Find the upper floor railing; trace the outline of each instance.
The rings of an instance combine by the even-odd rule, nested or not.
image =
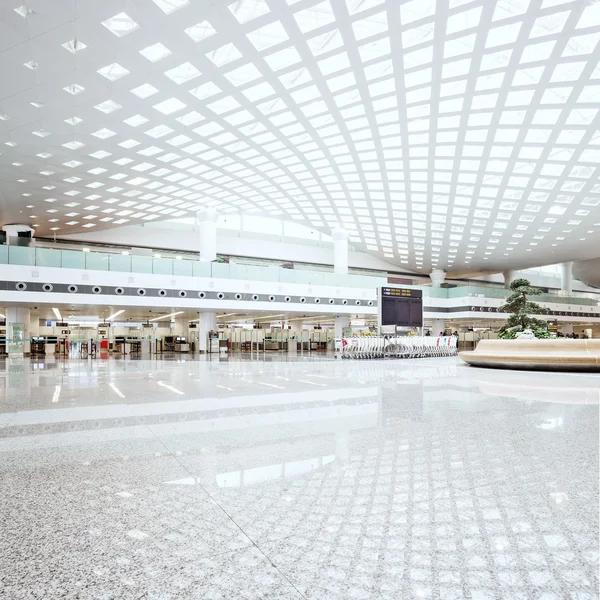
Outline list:
[[[118,272],[228,279],[255,280],[267,282],[292,283],[373,289],[387,284],[386,276],[379,277],[368,275],[340,275],[329,272],[235,264],[212,262],[203,262],[180,256],[175,257],[141,256],[130,254],[121,254],[91,250],[57,249],[29,246],[0,245],[0,264],[77,269]]]
[[[474,285],[469,284],[451,288],[444,288],[424,287],[424,296],[432,298],[464,298],[468,297],[477,298],[489,298],[505,300],[512,292],[500,286],[488,285]],[[530,297],[531,301],[537,302],[596,306],[600,306],[600,294],[585,292],[580,292],[569,294],[556,289],[537,296]]]

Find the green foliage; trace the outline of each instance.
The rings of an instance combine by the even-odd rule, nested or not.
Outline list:
[[[510,287],[512,294],[507,298],[506,303],[499,308],[500,312],[513,313],[507,320],[505,325],[500,329],[498,334],[501,339],[515,339],[517,332],[527,329],[531,329],[536,337],[542,339],[552,337],[551,333],[548,330],[546,321],[535,318],[531,315],[545,313],[544,309],[538,304],[528,300],[528,296],[543,294],[541,290],[531,286],[529,280],[522,278],[518,278],[511,282]]]

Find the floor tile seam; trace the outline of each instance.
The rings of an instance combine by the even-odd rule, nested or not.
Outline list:
[[[249,541],[251,545],[247,547],[255,547],[263,556],[277,571],[280,575],[297,593],[302,598],[309,600],[300,591],[296,586],[258,545],[245,530],[213,496],[200,482],[181,460],[171,450],[160,437],[155,434],[149,427],[145,426],[170,455],[174,457],[176,461],[189,476],[195,479],[198,484],[198,488],[200,488],[222,512],[242,533]]]
[[[203,486],[198,479],[196,479],[198,486],[212,501],[222,512],[242,533],[246,537],[251,544],[247,548],[255,547],[269,563],[280,575],[297,593],[300,597],[308,600],[290,579],[272,560],[259,545],[233,517],[226,509],[210,492],[210,491]],[[195,477],[180,460],[176,456],[175,458],[177,461],[186,471],[191,477]]]

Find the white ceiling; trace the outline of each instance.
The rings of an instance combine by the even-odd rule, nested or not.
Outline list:
[[[500,269],[597,256],[600,226],[600,4],[586,0],[247,0],[26,0],[1,0],[0,15],[0,221],[34,223],[40,233],[61,235],[98,228],[192,215],[202,206],[213,206],[220,212],[259,212],[304,221],[325,231],[339,223],[349,230],[351,243],[414,270]]]

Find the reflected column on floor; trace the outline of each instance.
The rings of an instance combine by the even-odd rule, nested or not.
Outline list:
[[[6,308],[7,340],[7,351],[10,356],[25,356],[30,354],[30,309],[27,307],[13,307]]]

